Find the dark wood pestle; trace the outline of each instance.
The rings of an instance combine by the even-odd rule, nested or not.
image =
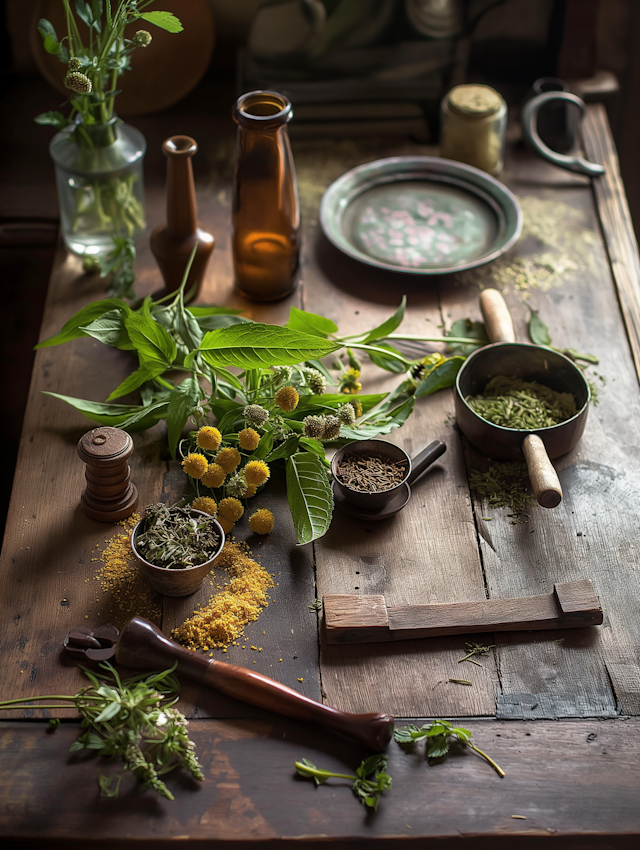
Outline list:
[[[182,280],[188,260],[194,245],[198,245],[185,290],[185,295],[189,294],[193,284],[197,283],[196,291],[190,295],[188,300],[194,300],[200,296],[207,265],[215,244],[214,236],[198,227],[197,208],[191,158],[198,150],[197,144],[192,137],[177,135],[166,139],[162,147],[167,160],[166,196],[167,200],[167,223],[156,228],[150,238],[150,247],[159,266],[165,283],[165,289],[157,295],[163,295],[177,290]]]
[[[116,662],[130,668],[166,669],[177,662],[177,672],[205,685],[212,686],[232,697],[286,716],[316,723],[345,735],[375,752],[384,750],[390,741],[394,726],[393,716],[379,712],[359,714],[343,712],[317,702],[270,678],[248,669],[214,660],[188,650],[166,637],[154,624],[137,616],[128,622],[121,633],[116,646]]]

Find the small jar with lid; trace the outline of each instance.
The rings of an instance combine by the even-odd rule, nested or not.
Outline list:
[[[465,84],[454,87],[444,98],[441,107],[441,156],[474,166],[492,175],[498,174],[503,167],[507,117],[507,106],[500,94],[489,86],[478,84]]]

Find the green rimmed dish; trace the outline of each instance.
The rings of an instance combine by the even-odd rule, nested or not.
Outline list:
[[[437,157],[414,156],[385,158],[361,165],[343,174],[325,191],[320,208],[320,220],[324,235],[343,253],[370,266],[417,275],[447,274],[472,268],[495,260],[515,244],[522,230],[522,213],[517,198],[502,183],[479,169],[457,162]]]

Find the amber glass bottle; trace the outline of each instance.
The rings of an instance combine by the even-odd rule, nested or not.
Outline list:
[[[289,295],[296,287],[299,262],[300,234],[300,215],[294,164],[286,126],[292,115],[292,106],[285,96],[269,91],[256,91],[242,95],[235,104],[234,118],[238,126],[233,202],[233,251],[236,285],[240,292],[250,298],[261,301],[274,301]]]

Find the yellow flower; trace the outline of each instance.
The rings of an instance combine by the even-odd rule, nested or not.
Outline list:
[[[274,518],[272,512],[264,507],[255,513],[249,518],[249,526],[252,531],[257,534],[268,534],[273,530],[274,524]]]
[[[299,395],[295,388],[291,386],[284,386],[278,390],[275,396],[275,403],[285,412],[291,412],[296,408],[299,400]]]
[[[231,520],[223,516],[218,516],[218,521],[223,530],[225,534],[229,534],[233,528],[235,523]]]
[[[228,497],[221,500],[218,507],[218,514],[234,522],[241,518],[244,512],[244,507],[238,499],[232,497]]]
[[[221,442],[222,438],[220,432],[217,428],[210,426],[203,426],[198,431],[196,437],[196,442],[199,447],[206,450],[217,450]]]
[[[260,440],[260,436],[253,428],[245,428],[238,433],[238,443],[241,449],[248,451],[252,451],[256,449]]]
[[[215,488],[222,486],[226,478],[226,472],[216,463],[209,463],[207,469],[207,470],[202,477],[202,482],[206,487]]]
[[[249,462],[244,469],[245,477],[248,484],[251,485],[259,486],[269,479],[270,473],[269,466],[263,461],[255,460]]]
[[[256,485],[248,485],[246,489],[243,494],[243,498],[247,499],[252,497],[256,494],[257,489]]]
[[[208,464],[206,457],[199,453],[189,453],[182,462],[183,469],[186,474],[195,479],[200,479],[207,472]]]
[[[241,458],[239,451],[235,448],[231,447],[227,447],[220,450],[216,456],[215,461],[226,473],[230,473],[239,465]]]
[[[217,504],[213,498],[204,496],[200,496],[195,499],[192,504],[192,508],[195,510],[201,511],[215,517],[217,512]]]
[[[362,404],[358,401],[353,400],[355,401],[351,402],[350,403],[354,406],[356,418],[360,418],[362,416],[363,412]]]

